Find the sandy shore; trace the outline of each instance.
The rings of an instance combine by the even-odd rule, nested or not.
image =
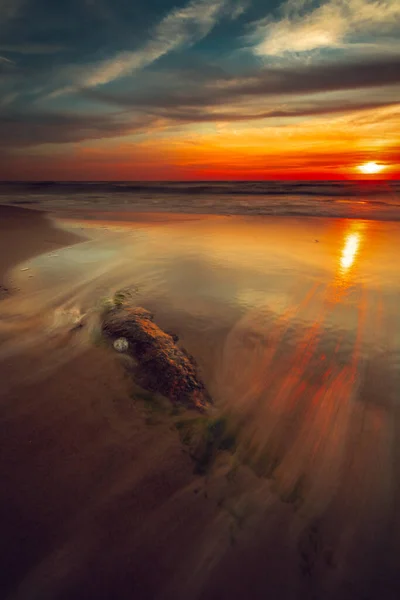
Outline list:
[[[49,252],[61,247],[79,242],[82,238],[55,227],[51,221],[44,212],[0,204],[0,285],[3,289],[11,286],[10,279],[6,277],[6,270],[30,257],[46,252]]]
[[[165,546],[172,533],[166,525],[173,522],[185,496],[204,504],[204,497],[193,493],[202,487],[193,477],[191,461],[182,451],[178,436],[162,423],[153,428],[146,425],[149,416],[142,406],[132,403],[132,384],[124,370],[104,348],[92,347],[46,373],[46,356],[59,350],[57,340],[51,340],[39,348],[25,350],[0,362],[0,425],[2,441],[0,455],[0,526],[2,534],[0,588],[2,598],[52,598],[61,597],[88,598],[130,598],[142,587],[144,598],[167,574],[146,572],[149,562],[154,567],[161,558],[158,549],[153,559],[152,541]],[[76,242],[76,237],[54,227],[42,214],[21,209],[1,207],[2,278],[7,268],[33,255]],[[195,507],[193,503],[191,528],[184,535],[199,529],[200,523],[194,517]],[[156,521],[164,531],[158,540]],[[145,522],[155,531],[146,532]]]
[[[328,490],[338,507],[308,513],[301,510],[301,491],[284,496],[275,482],[228,453],[222,453],[205,477],[194,473],[194,464],[175,427],[175,418],[165,409],[159,410],[143,397],[115,354],[101,344],[89,343],[84,330],[70,336],[53,323],[57,307],[74,307],[78,289],[83,307],[99,294],[105,277],[110,289],[131,272],[133,260],[144,283],[151,267],[149,248],[158,256],[148,284],[148,299],[154,294],[153,280],[165,264],[167,248],[172,266],[178,259],[187,261],[182,270],[186,286],[192,291],[198,284],[200,311],[201,295],[210,270],[194,262],[180,224],[177,228],[174,248],[163,234],[163,223],[141,231],[136,246],[128,243],[138,231],[125,232],[121,240],[100,238],[91,245],[77,244],[59,252],[57,257],[39,256],[28,264],[36,272],[35,286],[31,290],[27,273],[6,272],[7,268],[38,254],[77,242],[79,238],[55,226],[40,213],[1,207],[1,273],[7,287],[22,285],[21,290],[0,300],[0,482],[0,562],[0,597],[8,600],[81,599],[218,599],[269,598],[288,600],[352,600],[360,598],[397,598],[396,559],[399,537],[389,535],[399,527],[397,513],[391,510],[397,488],[386,465],[395,463],[398,449],[386,431],[396,428],[395,413],[374,401],[352,413],[350,403],[336,401],[347,385],[353,394],[354,372],[339,371],[333,394],[323,401],[313,402],[281,477],[298,468],[298,455],[314,465],[315,482],[332,483],[326,474],[339,453],[337,440],[344,427],[336,424],[337,414],[355,430],[355,458],[340,489]],[[264,240],[275,234],[277,243],[284,238],[285,230],[246,229],[248,238],[233,221],[220,240],[210,225],[205,236],[193,229],[212,256],[243,259],[236,251],[237,239],[245,239],[252,263],[265,263]],[[226,373],[230,383],[239,386],[259,368],[263,381],[268,362],[255,363],[262,356],[265,313],[256,313],[252,339],[234,338],[230,352],[238,351],[240,367]],[[320,333],[302,323],[291,363],[280,362],[281,376],[289,373],[283,393],[296,384],[296,375],[303,366],[302,339],[306,349],[317,345]],[[215,341],[205,328],[201,336],[196,331],[183,340],[191,352],[201,345],[211,367],[216,365]],[[306,229],[300,233],[304,255],[317,258],[315,238]],[[159,310],[161,322],[180,325],[172,303]],[[288,310],[275,325],[273,340],[285,332]],[[286,400],[276,393],[275,416],[284,415]],[[176,293],[175,304],[186,301],[171,269],[171,276]],[[310,389],[318,392],[315,365],[309,361],[314,373],[307,374]],[[297,436],[292,420],[280,421],[275,432],[282,428]],[[275,294],[276,311],[282,306],[282,297]],[[336,303],[337,283],[329,288]],[[324,262],[329,262],[329,248],[326,244]],[[337,240],[336,224],[329,235]],[[304,318],[314,309],[306,304]],[[219,291],[221,283],[216,276],[214,284]],[[345,251],[340,261],[350,261]],[[81,293],[87,283],[91,293]],[[115,256],[116,243],[122,259]],[[222,305],[220,322],[227,309]],[[305,393],[302,406],[310,400]]]

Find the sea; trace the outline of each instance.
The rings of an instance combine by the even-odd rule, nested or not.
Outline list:
[[[63,182],[59,181],[33,182],[0,182],[0,202],[33,206],[50,210],[87,209],[119,211],[206,213],[225,215],[255,215],[310,216],[386,220],[400,220],[400,181],[355,180],[351,181],[292,181],[178,182]]]

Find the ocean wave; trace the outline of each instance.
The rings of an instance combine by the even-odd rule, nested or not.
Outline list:
[[[238,196],[249,195],[274,196],[295,194],[309,196],[333,197],[350,195],[358,197],[362,196],[371,197],[375,196],[398,195],[400,191],[400,181],[376,181],[372,182],[356,181],[282,181],[220,182],[72,182],[38,181],[36,182],[22,182],[0,183],[0,194],[9,193],[40,193],[63,194],[67,193],[81,194],[92,193],[149,194],[216,195],[231,195]]]
[[[35,204],[45,209],[61,211],[76,210],[84,211],[97,210],[124,213],[135,211],[144,211],[251,215],[310,216],[386,220],[400,220],[400,181],[383,182],[333,181],[312,182],[308,181],[219,182],[61,182],[0,183],[0,201],[15,204]]]

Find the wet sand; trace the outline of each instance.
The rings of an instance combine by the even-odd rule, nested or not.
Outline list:
[[[35,255],[52,251],[63,246],[79,242],[83,238],[55,227],[43,211],[31,210],[12,206],[0,205],[0,285],[6,288],[12,284],[6,279],[5,274],[11,267]]]
[[[92,345],[79,350],[77,357],[72,350],[66,358],[62,352],[66,337],[61,334],[41,340],[41,345],[25,346],[17,353],[0,361],[0,426],[1,430],[0,475],[2,483],[0,492],[1,562],[0,586],[2,598],[113,598],[150,597],[168,584],[173,574],[181,572],[181,564],[175,569],[172,547],[178,552],[186,545],[185,560],[189,560],[187,546],[192,535],[200,534],[206,521],[214,519],[215,502],[206,502],[203,492],[203,481],[194,477],[192,462],[182,449],[177,433],[171,430],[171,423],[156,419],[132,399],[133,386],[124,369],[106,349]],[[9,234],[5,241],[11,265],[48,247],[41,236],[52,235],[52,250],[77,239],[51,226],[40,214],[6,209],[6,224]],[[28,328],[44,326],[38,315],[19,334],[26,337]],[[7,304],[18,302],[18,293],[3,303],[7,317]],[[5,330],[3,347],[15,336]],[[23,252],[13,247],[29,237]],[[61,349],[60,361],[51,362]],[[75,341],[69,337],[68,342],[72,347]]]
[[[0,423],[2,443],[0,453],[1,590],[4,598],[32,599],[57,598],[198,598],[369,599],[398,597],[397,557],[400,547],[398,507],[399,486],[397,297],[390,284],[398,269],[390,257],[399,235],[395,226],[357,222],[224,219],[206,218],[174,223],[174,217],[142,219],[133,226],[113,221],[88,229],[93,240],[34,258],[11,272],[19,293],[2,301],[0,361]],[[186,348],[195,355],[217,403],[239,427],[239,453],[222,453],[206,476],[199,476],[168,414],[154,414],[142,401],[119,359],[112,352],[88,338],[86,330],[71,336],[61,316],[77,309],[86,312],[98,297],[130,283],[139,286],[138,302],[153,310],[160,325],[178,332]],[[30,214],[14,221],[19,235],[8,234],[8,250],[29,232],[37,244],[29,251],[36,254],[43,239],[42,218]],[[52,243],[62,245],[69,233],[53,228]],[[27,252],[10,256],[12,265],[29,256]],[[81,233],[86,222],[78,222],[75,230]]]

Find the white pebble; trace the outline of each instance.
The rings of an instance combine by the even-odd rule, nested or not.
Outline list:
[[[119,338],[114,341],[113,346],[118,352],[124,352],[128,350],[129,344],[127,339],[123,337],[121,338]]]

